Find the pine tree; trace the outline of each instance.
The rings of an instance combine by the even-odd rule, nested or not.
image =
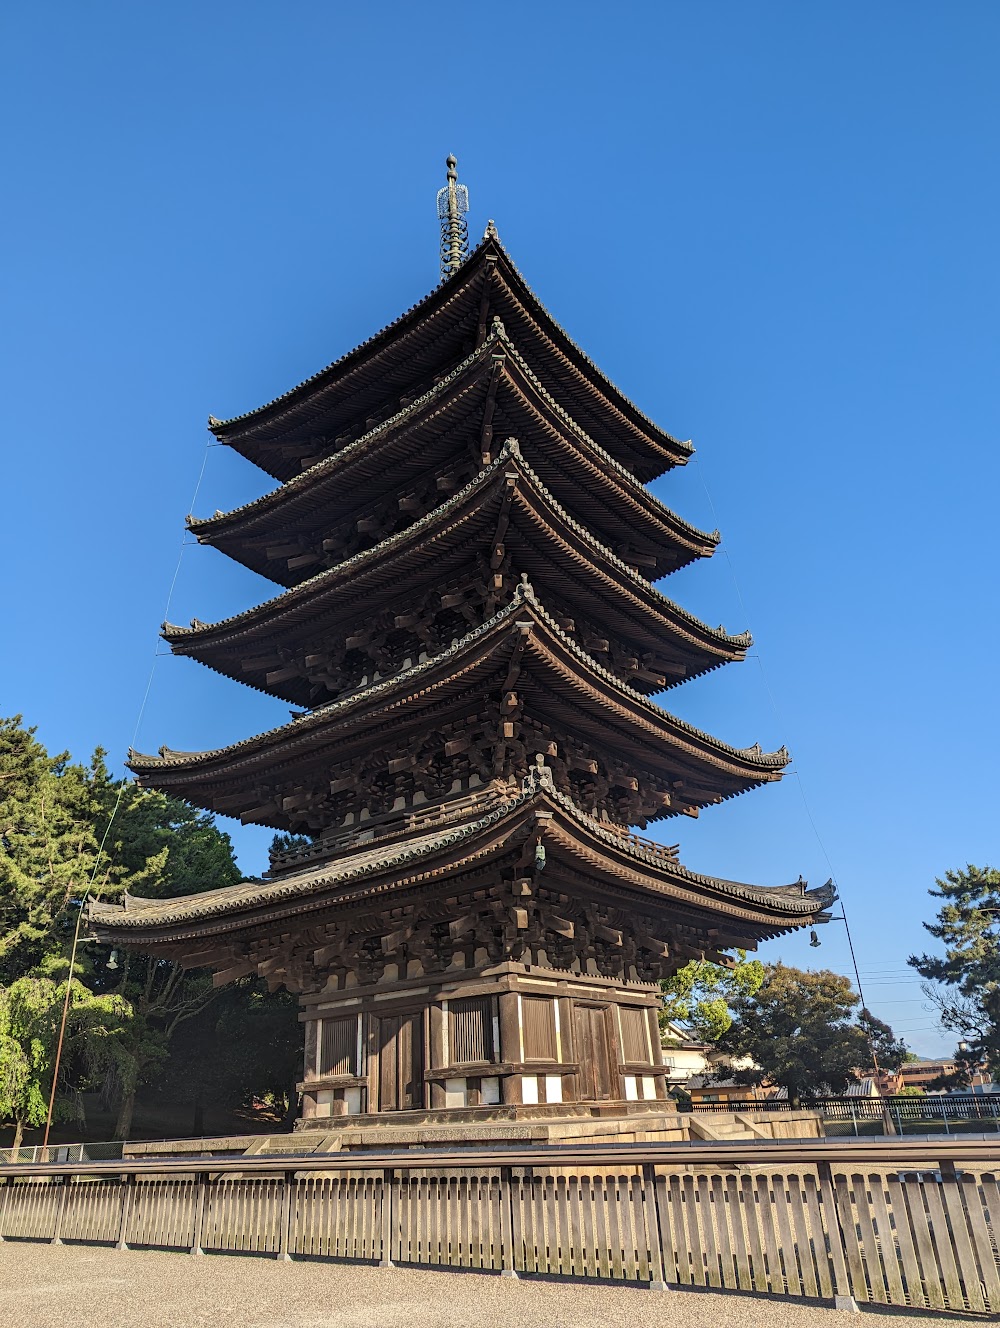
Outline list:
[[[42,964],[46,957],[61,950],[76,921],[71,902],[82,897],[93,875],[99,849],[95,824],[96,806],[88,773],[83,767],[70,764],[67,753],[52,758],[18,716],[0,720],[0,986],[5,986]]]
[[[24,1128],[45,1122],[55,1047],[65,997],[73,935],[85,894],[113,899],[125,891],[138,896],[168,897],[237,884],[241,879],[229,836],[218,829],[213,816],[178,800],[111,776],[100,748],[87,766],[72,763],[65,752],[53,758],[16,716],[0,720],[0,1122],[13,1120],[19,1140]],[[99,1085],[118,1110],[116,1134],[124,1138],[130,1131],[137,1092],[165,1067],[176,1032],[218,998],[209,974],[135,954],[116,957],[84,941],[77,952],[56,1103],[56,1116],[64,1116],[83,1090]],[[256,990],[226,1009],[228,1034],[235,1039],[256,1029],[279,1028],[281,1047],[301,1036],[297,1018],[290,1023],[280,999]],[[272,1090],[271,1074],[262,1089]]]
[[[1000,1074],[1000,870],[968,864],[963,870],[950,870],[935,882],[937,888],[929,891],[930,896],[942,900],[935,922],[924,924],[926,930],[944,944],[944,957],[931,955],[911,956],[907,962],[932,983],[924,990],[939,1008],[942,1024],[959,1036],[960,1043],[956,1058],[961,1066],[957,1081],[967,1083],[972,1069],[985,1062],[995,1074]]]

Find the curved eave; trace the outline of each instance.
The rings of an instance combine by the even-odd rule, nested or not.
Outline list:
[[[465,870],[517,845],[536,827],[561,856],[609,879],[618,889],[631,893],[640,909],[655,918],[667,905],[718,922],[721,914],[761,937],[812,924],[833,901],[832,889],[808,891],[802,881],[791,887],[768,888],[723,880],[690,871],[668,856],[636,846],[628,837],[613,834],[557,794],[531,790],[480,816],[437,833],[371,843],[316,866],[272,881],[259,880],[170,900],[148,900],[127,896],[123,906],[93,900],[88,909],[89,928],[100,937],[135,944],[177,941],[194,934],[229,934],[315,909],[349,905],[358,900],[433,884],[436,879]]]
[[[594,440],[548,392],[502,328],[498,328],[496,340],[508,356],[507,375],[521,397],[525,408],[531,411],[541,427],[547,430],[553,445],[568,442],[588,468],[583,480],[584,490],[600,493],[604,486],[610,486],[617,500],[627,505],[636,523],[636,533],[656,540],[666,534],[671,542],[686,550],[689,556],[685,561],[711,556],[720,542],[720,533],[702,531],[679,516],[648,491],[639,480]]]
[[[258,408],[224,421],[210,420],[210,428],[216,436],[281,480],[295,474],[295,462],[288,468],[266,455],[268,446],[290,432],[308,428],[332,409],[332,397],[349,396],[357,390],[351,379],[361,380],[367,371],[376,382],[395,348],[400,359],[406,352],[399,344],[416,335],[433,336],[433,324],[450,311],[459,323],[477,323],[483,283],[502,275],[505,288],[521,307],[522,318],[565,368],[561,378],[575,373],[594,400],[594,411],[607,415],[608,434],[617,434],[639,477],[647,481],[674,465],[684,464],[694,449],[673,437],[649,420],[596,366],[555,321],[533,293],[494,234],[486,237],[457,272],[373,337],[285,393]],[[470,308],[459,315],[456,306],[468,299]]]
[[[89,912],[90,927],[99,933],[114,928],[146,936],[159,931],[159,940],[177,939],[176,933],[163,935],[164,929],[220,920],[219,931],[224,931],[302,912],[304,903],[319,907],[342,906],[427,884],[502,852],[516,851],[509,828],[500,829],[505,809],[501,808],[464,825],[426,836],[417,836],[391,845],[380,842],[342,855],[312,870],[273,881],[254,881],[181,899],[149,901],[128,897],[125,907],[92,902]]]
[[[584,870],[602,873],[609,881],[671,896],[682,907],[713,913],[724,907],[729,918],[757,928],[782,930],[814,924],[835,899],[832,887],[810,890],[804,880],[786,886],[768,887],[732,881],[692,871],[670,855],[660,855],[635,844],[632,838],[610,831],[556,792],[547,795],[555,813],[549,833],[569,862]]]
[[[566,636],[528,589],[521,588],[510,605],[448,649],[388,679],[360,689],[277,728],[226,747],[200,753],[161,752],[158,758],[130,752],[128,764],[137,776],[156,787],[184,789],[183,795],[198,803],[198,789],[231,777],[236,768],[268,768],[325,747],[344,742],[347,725],[359,742],[374,723],[399,725],[409,709],[410,722],[441,700],[479,686],[526,635],[523,674],[537,670],[546,678],[544,689],[556,705],[577,716],[570,729],[595,736],[652,773],[692,772],[718,792],[691,798],[692,805],[707,806],[779,778],[789,758],[787,752],[763,753],[759,747],[736,749],[661,709],[602,667]]]
[[[315,520],[332,493],[340,494],[354,486],[375,481],[381,494],[415,480],[428,467],[424,448],[413,444],[410,433],[431,427],[446,440],[451,415],[467,419],[481,408],[474,398],[487,392],[486,376],[503,355],[500,388],[511,395],[508,414],[521,420],[538,439],[538,463],[544,467],[550,454],[553,458],[546,481],[572,491],[583,519],[629,540],[634,539],[657,559],[651,580],[701,557],[711,556],[719,542],[719,533],[701,531],[666,507],[568,416],[543,388],[503,331],[496,327],[478,349],[425,394],[342,449],[323,458],[280,487],[240,507],[205,519],[191,519],[188,525],[199,541],[216,545],[262,573],[284,582],[284,569],[272,566],[267,558],[240,548],[242,542]],[[390,487],[383,484],[386,474],[394,478]]]
[[[554,570],[557,558],[572,569],[564,575],[590,586],[616,610],[625,613],[635,639],[654,648],[660,633],[691,663],[683,678],[667,678],[670,687],[726,662],[742,659],[751,642],[749,633],[734,636],[708,626],[666,598],[565,512],[512,444],[507,443],[496,460],[452,498],[403,531],[251,609],[220,622],[186,628],[165,624],[163,635],[176,653],[189,655],[231,677],[300,704],[303,699],[266,686],[243,667],[247,646],[280,636],[286,645],[298,630],[306,643],[305,623],[349,612],[351,604],[370,613],[372,599],[391,587],[396,593],[404,578],[411,589],[413,576],[440,579],[448,568],[447,555],[466,561],[477,524],[490,536],[507,479],[515,481],[511,520],[516,535],[524,521],[532,527],[538,547],[548,549]]]

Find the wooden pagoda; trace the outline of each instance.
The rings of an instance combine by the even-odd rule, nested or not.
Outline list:
[[[650,496],[643,484],[687,460],[692,449],[657,428],[595,368],[546,312],[513,265],[492,226],[470,255],[446,249],[445,280],[386,330],[274,402],[232,421],[209,421],[214,435],[280,482],[261,500],[189,525],[196,537],[278,584],[275,598],[223,622],[163,627],[173,651],[296,706],[292,722],[219,750],[129,756],[138,781],[222,814],[307,838],[273,857],[265,878],[184,898],[91,905],[91,928],[106,941],[215,971],[217,983],[256,973],[299,994],[305,1023],[304,1118],[461,1108],[512,1114],[651,1110],[666,1097],[657,1023],[658,982],[695,956],[714,959],[821,919],[832,895],[797,884],[766,889],[705,876],[682,867],[676,851],[629,829],[702,809],[781,777],[788,753],[734,748],[671,715],[647,698],[744,655],[750,638],[707,627],[654,588],[659,579],[715,549],[719,536],[697,530]]]

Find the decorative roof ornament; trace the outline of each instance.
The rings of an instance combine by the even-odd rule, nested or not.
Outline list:
[[[448,184],[437,192],[437,209],[441,230],[441,279],[444,280],[457,271],[468,256],[469,250],[469,240],[467,218],[469,204],[467,187],[457,183],[457,159],[451,154],[446,160]]]

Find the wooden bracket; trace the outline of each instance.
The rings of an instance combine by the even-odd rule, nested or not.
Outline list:
[[[483,466],[489,465],[492,460],[493,420],[497,392],[501,375],[504,369],[504,358],[500,356],[494,358],[484,409],[480,440],[480,449]]]

